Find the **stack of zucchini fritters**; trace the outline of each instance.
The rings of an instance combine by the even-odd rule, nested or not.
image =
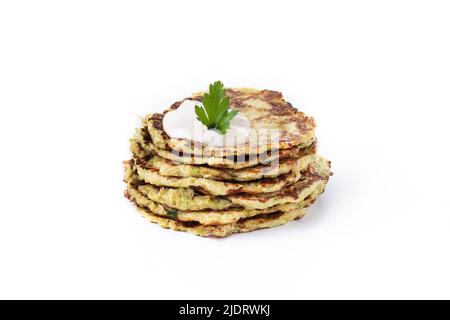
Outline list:
[[[130,142],[133,158],[125,163],[126,197],[134,203],[145,217],[165,228],[190,232],[199,236],[224,237],[232,234],[277,226],[302,217],[307,209],[323,191],[330,175],[330,162],[316,154],[315,121],[284,100],[281,93],[267,90],[241,89],[227,89],[226,93],[230,100],[230,107],[248,118],[254,138],[253,142],[225,148],[207,146],[186,140],[170,138],[164,131],[162,123],[165,114],[178,108],[182,101],[176,102],[162,114],[150,114],[145,117]],[[203,96],[200,92],[186,99],[201,101]],[[266,135],[277,131],[277,143]]]

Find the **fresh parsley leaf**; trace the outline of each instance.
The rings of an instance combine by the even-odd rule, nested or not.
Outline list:
[[[209,129],[217,129],[221,134],[225,134],[229,128],[231,120],[238,114],[238,110],[231,110],[229,107],[229,97],[226,96],[226,92],[223,83],[219,81],[217,81],[209,85],[209,92],[204,94],[203,99],[203,107],[196,105],[195,107],[195,111],[198,120],[204,124]]]

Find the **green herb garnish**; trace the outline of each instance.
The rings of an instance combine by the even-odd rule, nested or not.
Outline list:
[[[204,124],[209,129],[217,129],[221,134],[225,134],[230,125],[230,121],[238,114],[238,110],[231,110],[229,107],[229,97],[226,96],[226,92],[223,83],[219,81],[217,81],[209,85],[209,92],[204,94],[203,99],[203,107],[196,105],[195,107],[195,111],[198,120]]]
[[[167,211],[166,209],[167,215],[168,217],[173,218],[177,218],[178,211],[174,210],[172,210],[168,209]]]

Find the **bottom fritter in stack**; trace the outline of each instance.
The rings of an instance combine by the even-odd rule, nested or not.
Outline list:
[[[324,190],[330,175],[330,162],[316,154],[316,141],[314,134],[306,143],[270,153],[261,161],[258,155],[246,155],[244,164],[231,157],[199,157],[195,155],[186,156],[180,155],[164,145],[157,145],[154,138],[158,138],[152,130],[161,130],[161,126],[155,125],[155,121],[161,120],[161,115],[150,114],[144,118],[142,127],[137,130],[135,135],[131,140],[132,159],[124,162],[126,189],[125,196],[134,203],[141,213],[149,220],[165,228],[189,232],[196,235],[208,237],[225,237],[234,233],[245,232],[282,225],[288,222],[303,217],[307,209]]]

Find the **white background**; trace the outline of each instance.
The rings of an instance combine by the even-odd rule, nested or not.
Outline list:
[[[0,5],[0,87],[1,192],[0,207],[0,298],[255,298],[450,298],[450,209],[448,204],[450,95],[450,4],[444,1],[165,1],[2,1]],[[123,197],[122,162],[130,156],[127,144],[140,115],[160,111],[178,99],[205,88],[213,80],[222,80],[227,86],[242,86],[280,90],[293,104],[317,119],[321,154],[332,160],[334,174],[326,191],[304,219],[282,227],[214,240],[166,230],[143,219]]]

